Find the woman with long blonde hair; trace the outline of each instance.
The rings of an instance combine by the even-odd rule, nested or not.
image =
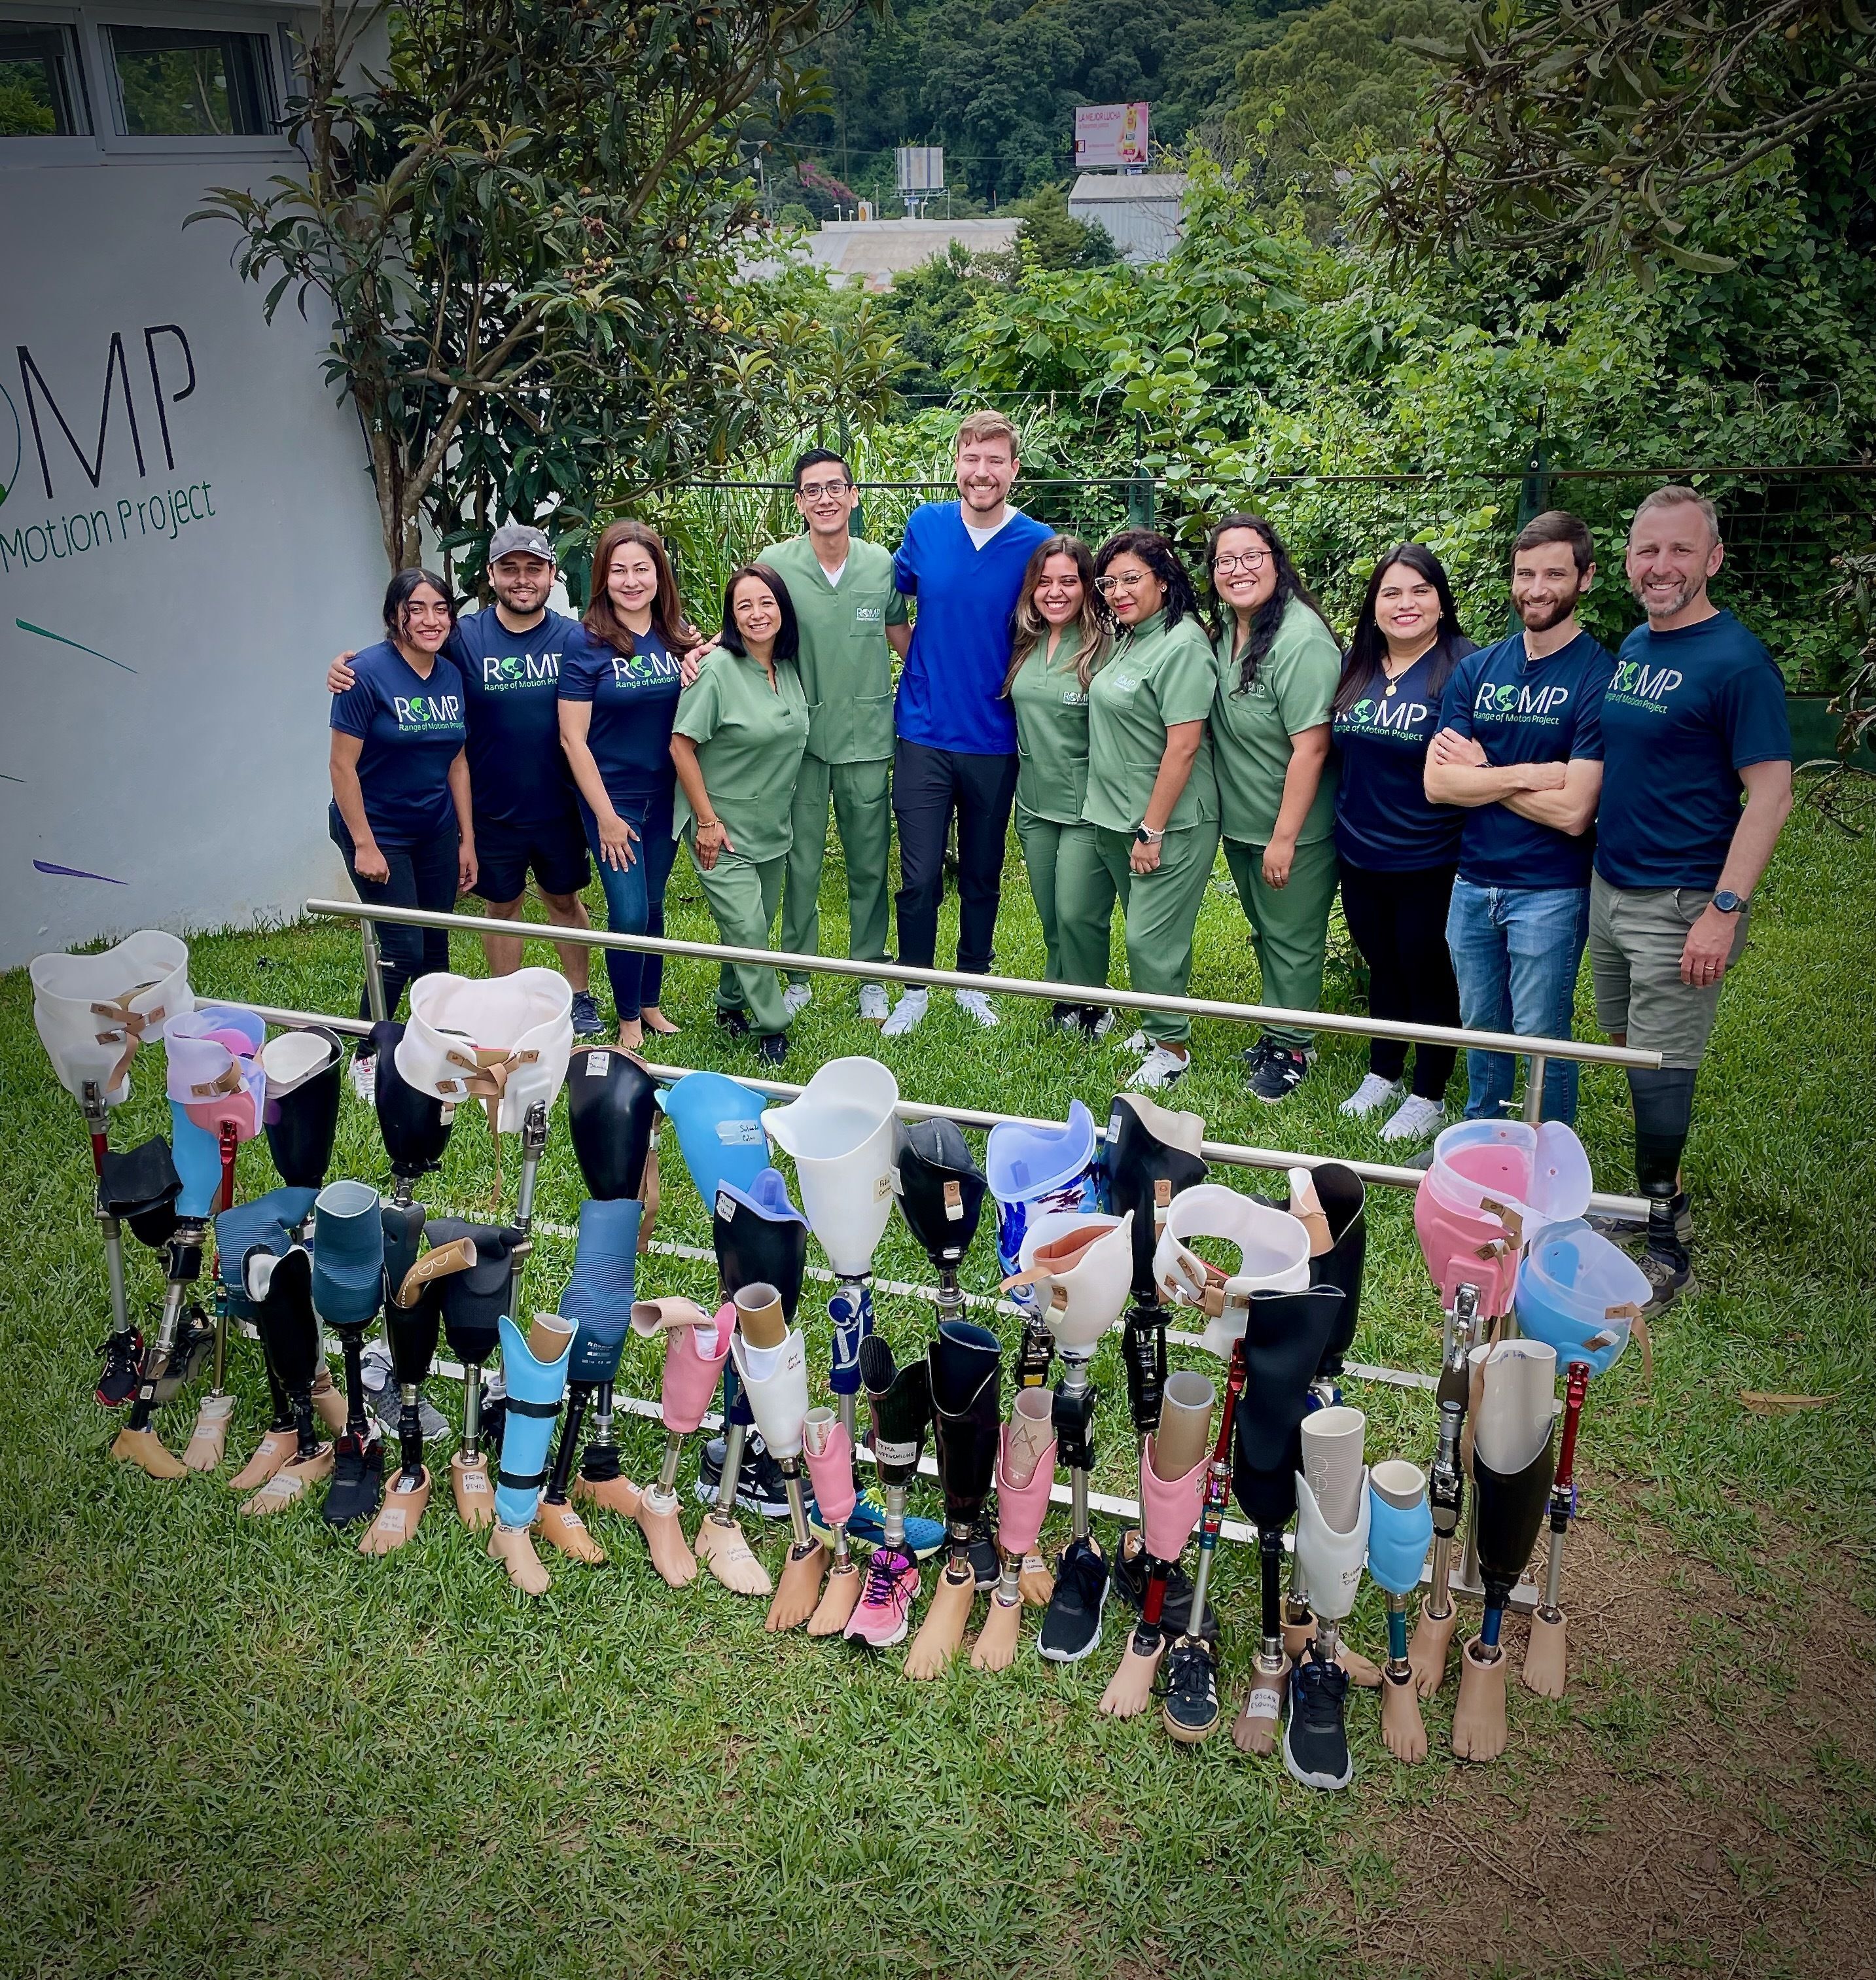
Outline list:
[[[1094,827],[1082,821],[1087,772],[1087,694],[1090,681],[1108,652],[1111,636],[1098,608],[1092,553],[1084,542],[1071,535],[1056,535],[1039,545],[1028,562],[1012,622],[1012,661],[1002,691],[1011,704],[1018,733],[1018,773],[1014,803],[1015,826],[1045,943],[1047,982],[1064,981],[1056,876],[1058,863],[1077,838],[1091,839]],[[1060,1000],[1053,1007],[1057,1023],[1094,1033],[1111,1027],[1111,1017],[1087,1005]]]

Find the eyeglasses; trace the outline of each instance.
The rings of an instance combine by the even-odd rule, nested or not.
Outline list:
[[[1269,552],[1258,550],[1234,555],[1220,555],[1214,558],[1213,568],[1219,573],[1230,575],[1241,569],[1248,573],[1254,573],[1263,567],[1270,560]]]
[[[1134,592],[1152,580],[1152,573],[1147,572],[1105,574],[1096,579],[1096,589],[1104,595],[1118,590]]]
[[[796,492],[801,498],[812,502],[829,498],[838,498],[848,491],[851,484],[843,479],[820,483],[808,483],[801,485]]]

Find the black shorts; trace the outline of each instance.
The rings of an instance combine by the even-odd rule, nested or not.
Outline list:
[[[525,891],[530,869],[542,893],[579,894],[589,882],[590,869],[585,834],[577,812],[570,806],[563,816],[520,825],[474,819],[478,875],[473,892],[486,902],[504,903],[520,899]]]

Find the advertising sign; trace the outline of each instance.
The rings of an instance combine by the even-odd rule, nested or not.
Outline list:
[[[1149,105],[1144,101],[1082,107],[1075,111],[1075,163],[1077,171],[1144,168],[1147,163]]]

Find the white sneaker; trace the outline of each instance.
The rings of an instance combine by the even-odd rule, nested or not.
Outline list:
[[[891,1005],[885,985],[876,982],[867,982],[862,985],[859,995],[859,1015],[864,1022],[882,1023],[890,1016]]]
[[[1445,1109],[1439,1102],[1410,1094],[1382,1128],[1380,1138],[1386,1142],[1419,1141],[1433,1134],[1446,1120]]]
[[[975,1019],[979,1025],[986,1028],[994,1028],[1001,1022],[987,993],[969,990],[958,990],[955,992],[955,1001],[958,1007]]]
[[[1129,1091],[1156,1091],[1170,1087],[1189,1070],[1190,1056],[1180,1057],[1162,1046],[1154,1045],[1138,1069],[1127,1082]]]
[[[1149,1043],[1143,1030],[1137,1030],[1126,1038],[1122,1047],[1124,1050],[1144,1055],[1149,1050]]]
[[[1351,1096],[1340,1105],[1337,1111],[1341,1115],[1359,1118],[1368,1116],[1379,1111],[1398,1095],[1401,1089],[1399,1081],[1390,1081],[1370,1071]]]
[[[784,1007],[791,1021],[812,999],[812,992],[811,985],[805,983],[797,984],[791,983],[785,988],[783,995]]]
[[[928,1007],[928,992],[924,986],[907,990],[883,1024],[882,1036],[896,1037],[908,1034],[925,1019]]]
[[[360,1100],[367,1106],[375,1106],[375,1055],[362,1058],[354,1056],[350,1064],[350,1078],[354,1091]]]

